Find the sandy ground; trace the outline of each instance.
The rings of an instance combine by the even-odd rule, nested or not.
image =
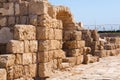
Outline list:
[[[87,65],[79,65],[72,68],[69,68],[63,71],[55,71],[55,75],[50,77],[51,78],[46,79],[49,80],[120,80],[120,55],[118,56],[112,56],[100,59],[100,62],[92,63],[91,63]]]

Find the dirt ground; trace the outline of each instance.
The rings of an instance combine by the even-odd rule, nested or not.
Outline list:
[[[46,79],[49,80],[120,80],[120,55],[118,56],[112,56],[100,59],[100,61],[95,63],[91,63],[87,65],[79,65],[72,68],[69,68],[63,71],[55,71],[55,75],[50,77],[51,78]]]

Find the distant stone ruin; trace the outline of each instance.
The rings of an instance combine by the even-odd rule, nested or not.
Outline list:
[[[106,40],[100,39],[100,38],[96,30],[88,30],[84,29],[82,23],[76,23],[73,18],[72,14],[69,9],[68,7],[60,6],[54,6],[50,4],[47,0],[0,0],[0,80],[44,80],[52,75],[55,75],[54,70],[59,70],[77,65],[84,63],[84,64],[91,63],[99,61],[99,57],[103,57],[116,55],[120,53],[120,38],[106,38]]]

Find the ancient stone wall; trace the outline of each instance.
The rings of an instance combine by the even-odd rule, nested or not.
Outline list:
[[[114,54],[113,50],[117,50],[116,55],[119,54],[119,45],[111,46],[99,40],[99,36],[96,30],[85,30],[82,25],[81,23],[76,23],[68,7],[60,6],[53,6],[46,0],[1,0],[0,3],[0,56],[0,80],[38,80],[42,79],[44,80],[50,76],[55,74],[53,70],[60,70],[65,68],[70,67],[84,63],[86,64],[88,63],[92,63],[98,61],[99,61],[99,57],[103,56],[102,50],[103,51],[108,49],[112,50],[113,51],[110,55]],[[117,39],[112,39],[112,42],[117,43]],[[115,47],[114,49],[112,48]]]

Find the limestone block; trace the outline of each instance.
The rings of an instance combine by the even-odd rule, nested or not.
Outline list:
[[[81,40],[82,36],[82,35],[81,31],[74,31],[72,35],[72,40]]]
[[[8,26],[12,26],[15,25],[15,17],[8,17]]]
[[[64,29],[67,30],[76,30],[77,28],[76,24],[74,23],[70,23],[66,24],[63,24],[64,27],[65,25]]]
[[[84,47],[83,50],[84,55],[85,54],[89,54],[91,52],[91,48],[89,47]]]
[[[117,55],[117,51],[115,50],[111,50],[110,52],[110,56],[116,56]]]
[[[29,65],[24,65],[23,68],[23,77],[30,77],[30,71],[29,67],[30,63]]]
[[[106,52],[107,54],[107,50],[101,50],[100,53],[99,57],[106,57],[107,56]]]
[[[24,51],[25,53],[29,53],[30,51],[30,41],[28,40],[24,40],[24,49],[25,47]]]
[[[63,35],[62,30],[58,29],[54,29],[55,33],[55,39],[58,40],[62,40],[62,33]]]
[[[78,48],[76,43],[78,42],[74,40],[75,41],[68,41],[63,44],[64,49],[74,49]]]
[[[50,61],[49,60],[49,52],[47,51],[43,52],[38,52],[38,62],[42,63]]]
[[[29,24],[36,26],[37,26],[37,15],[29,15],[29,20],[30,20]]]
[[[37,27],[37,39],[40,40],[47,40],[49,37],[50,32],[49,34],[49,28],[41,27]]]
[[[20,5],[17,3],[15,3],[15,15],[19,15],[20,13]]]
[[[35,40],[30,40],[29,47],[30,48],[30,52],[37,52],[38,50],[38,42]]]
[[[112,43],[111,44],[107,44],[103,47],[107,50],[111,50],[116,49],[116,45]]]
[[[0,8],[0,13],[3,17],[4,16],[14,15],[14,4],[12,3],[3,3],[3,8]]]
[[[21,23],[20,20],[20,16],[16,16],[15,19],[16,24],[20,24]]]
[[[3,54],[5,55],[0,55],[0,68],[6,68],[14,65],[15,57],[13,54]]]
[[[4,27],[0,30],[0,43],[8,43],[10,39],[11,41],[13,39],[13,35],[11,31],[10,33],[10,28]]]
[[[10,40],[7,45],[7,52],[10,53],[23,53],[24,51],[24,45],[23,41],[11,40]]]
[[[54,51],[53,56],[56,60],[57,59],[65,58],[65,52],[62,50],[52,50]]]
[[[0,17],[0,26],[7,26],[7,21],[6,17]]]
[[[23,61],[23,65],[32,64],[32,53],[24,53],[22,56]]]
[[[77,65],[82,64],[84,59],[83,55],[79,55],[81,56],[77,56],[76,59],[76,63]]]
[[[39,15],[47,13],[47,3],[46,2],[38,1],[30,1],[29,6],[29,14],[34,14]]]
[[[71,65],[69,66],[74,66],[76,63],[76,57],[65,57],[67,58],[63,58],[63,62],[67,62]]]
[[[7,80],[13,80],[14,78],[14,70],[13,66],[9,67],[7,69]]]
[[[27,24],[27,18],[29,17],[25,16],[20,16],[20,24]]]
[[[88,64],[89,63],[98,62],[99,60],[100,59],[96,56],[93,56],[89,54],[88,55],[84,55],[84,59],[83,63]]]
[[[35,64],[30,64],[29,67],[30,71],[29,69],[30,75],[32,77],[36,77],[37,71],[37,65]]]
[[[23,66],[21,65],[16,65],[15,64],[14,69],[13,77],[16,79],[22,76],[23,74]]]
[[[38,44],[37,40],[29,40],[31,41],[27,40],[24,40],[25,52],[26,53],[32,52],[31,53],[37,52],[38,48]]]
[[[99,39],[99,35],[97,31],[98,30],[92,30],[91,33],[92,33],[92,37],[94,41],[98,41]]]
[[[50,27],[49,32],[49,38],[50,40],[54,40],[55,38],[55,32],[52,27],[51,29]],[[58,34],[58,36],[59,36],[59,35]]]
[[[39,41],[38,44],[38,51],[46,51],[50,50],[50,41],[48,40],[44,40],[46,41]]]
[[[62,64],[62,59],[57,59],[57,68],[60,69],[63,67]]]
[[[15,54],[15,64],[20,65],[23,63],[22,56],[22,54],[17,54],[19,53]]]
[[[61,64],[62,65],[62,69],[65,69],[70,67],[70,64],[66,62]]]
[[[67,50],[66,52],[66,56],[73,57],[75,57],[79,55],[80,54],[80,50],[78,49],[75,49],[71,50]]]
[[[82,48],[85,47],[85,41],[83,40],[79,41],[77,41],[77,46],[78,48]]]
[[[71,36],[73,32],[73,31],[66,30],[65,32],[64,30],[63,36],[63,40],[71,40]]]
[[[33,64],[37,63],[37,53],[32,53],[32,62]]]
[[[48,60],[51,61],[54,59],[54,51],[50,51],[48,52],[49,54],[48,53],[49,56]]]
[[[56,40],[55,40],[50,40],[50,50],[53,50],[60,49],[60,44],[61,46],[60,41]]]
[[[49,27],[49,25],[51,21],[51,17],[47,14],[43,14],[43,15],[38,16],[38,25],[44,27]]]
[[[108,56],[109,53],[107,53],[107,50],[96,50],[94,54],[96,55],[94,56],[99,56],[100,58]]]
[[[7,74],[5,69],[0,69],[0,80],[7,80]]]
[[[19,4],[20,11],[20,15],[28,15],[28,2],[23,2]]]
[[[48,77],[53,74],[52,69],[52,64],[53,64],[51,60],[50,62],[44,63],[40,63],[39,66],[39,77]]]
[[[14,30],[14,39],[21,40],[32,40],[36,39],[36,30],[35,26],[29,25],[15,25]]]

